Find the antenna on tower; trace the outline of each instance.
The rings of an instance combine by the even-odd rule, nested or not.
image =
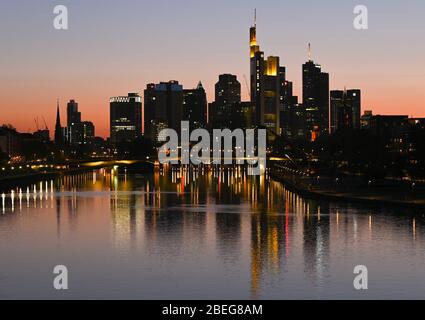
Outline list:
[[[254,25],[256,28],[257,15],[257,11],[255,7],[254,12]]]
[[[311,61],[312,61],[311,56],[311,43],[308,43],[308,60]]]

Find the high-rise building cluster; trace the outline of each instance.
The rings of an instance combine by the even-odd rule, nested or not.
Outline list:
[[[147,84],[142,95],[138,93],[130,93],[126,96],[110,97],[110,134],[109,143],[95,136],[95,127],[91,121],[83,121],[77,100],[71,100],[67,103],[65,127],[62,127],[60,110],[58,101],[54,138],[55,145],[63,149],[67,147],[77,149],[81,146],[94,146],[93,154],[97,152],[96,147],[101,146],[102,155],[117,148],[123,143],[150,141],[156,143],[164,138],[159,136],[163,129],[170,128],[180,132],[181,128],[181,121],[189,121],[191,131],[202,127],[210,130],[228,128],[232,130],[239,128],[266,129],[269,149],[273,149],[276,141],[304,144],[325,137],[349,130],[354,131],[364,129],[382,138],[383,143],[395,152],[408,152],[415,149],[420,139],[411,137],[424,127],[425,119],[410,119],[406,116],[378,116],[367,110],[362,117],[362,92],[358,89],[330,90],[330,77],[317,62],[312,59],[311,47],[308,43],[308,59],[302,66],[302,97],[294,96],[294,83],[287,79],[287,70],[278,56],[268,56],[261,50],[257,36],[257,24],[255,20],[249,31],[250,78],[245,80],[249,95],[249,101],[242,101],[241,84],[236,75],[227,73],[219,75],[215,87],[214,100],[208,104],[206,92],[201,82],[192,88],[185,88],[176,80]],[[0,149],[13,156],[19,154],[21,137],[12,128],[2,127],[0,131]],[[37,131],[30,137],[42,142],[50,142],[48,127],[40,130],[37,123]]]
[[[246,83],[249,91],[250,101],[241,101],[241,84],[235,74],[220,74],[215,87],[215,96],[213,102],[208,103],[205,91],[201,81],[194,89],[185,89],[177,80],[147,84],[142,97],[138,94],[132,93],[125,97],[113,97],[110,101],[110,140],[112,147],[123,141],[132,141],[142,136],[154,142],[161,140],[159,136],[163,129],[171,128],[179,132],[181,128],[181,121],[189,121],[191,130],[202,128],[212,129],[261,128],[267,129],[269,147],[277,140],[313,142],[323,136],[332,135],[345,130],[355,130],[380,127],[376,122],[380,120],[370,112],[361,117],[362,102],[360,89],[330,90],[330,78],[328,73],[324,72],[322,66],[312,59],[310,43],[308,46],[308,59],[302,66],[302,99],[294,95],[294,84],[287,79],[287,70],[278,56],[265,56],[259,45],[257,37],[257,26],[255,21],[249,32],[250,60],[250,83]],[[74,115],[67,118],[79,122],[78,106],[70,102],[70,111]],[[402,123],[406,123],[404,127],[412,127],[411,121],[404,118],[396,127],[401,129]],[[401,135],[393,134],[396,138]],[[68,122],[68,127],[73,126]]]
[[[55,133],[54,140],[56,145],[61,146],[66,146],[64,145],[73,146],[84,145],[92,143],[95,137],[95,128],[93,123],[89,121],[81,121],[81,112],[78,111],[78,103],[74,100],[70,100],[67,104],[67,113],[66,126],[62,128],[60,113],[60,108],[58,100],[57,107],[57,111],[55,127]]]

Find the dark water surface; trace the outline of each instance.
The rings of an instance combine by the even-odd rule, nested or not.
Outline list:
[[[201,174],[196,172],[174,171],[145,175],[126,172],[121,168],[117,170],[104,169],[83,174],[25,185],[5,192],[0,201],[0,299],[33,298],[66,299],[70,298],[167,299],[316,299],[425,298],[425,221],[421,212],[413,212],[409,209],[377,208],[304,199],[288,191],[279,183],[267,178],[249,177],[237,170]],[[64,264],[69,269],[69,291],[53,290],[53,267]],[[355,265],[366,265],[369,271],[369,290],[360,292],[353,287]]]

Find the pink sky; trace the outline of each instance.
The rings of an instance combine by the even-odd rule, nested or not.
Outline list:
[[[411,1],[409,6],[403,6],[402,2],[388,2],[385,6],[369,0],[363,1],[370,9],[370,28],[366,31],[356,31],[352,26],[354,2],[329,0],[320,5],[316,1],[304,0],[285,3],[273,0],[259,1],[188,1],[185,7],[173,1],[159,0],[154,2],[112,1],[63,1],[69,6],[70,28],[66,31],[56,31],[52,26],[54,2],[49,0],[41,4],[30,1],[19,2],[7,0],[0,5],[0,41],[4,44],[0,58],[0,123],[10,123],[23,132],[35,131],[34,118],[38,117],[41,125],[43,115],[51,132],[54,128],[56,100],[60,98],[63,126],[65,122],[66,102],[71,99],[78,100],[83,120],[93,121],[96,126],[96,134],[105,137],[109,135],[109,97],[134,92],[142,93],[147,83],[172,80],[178,80],[187,88],[195,87],[200,79],[206,88],[209,102],[214,99],[214,85],[220,73],[232,73],[237,75],[242,85],[243,99],[249,99],[243,77],[244,73],[249,79],[249,51],[248,34],[254,6],[258,8],[258,42],[267,55],[278,55],[288,71],[288,79],[294,81],[295,93],[301,96],[301,65],[307,60],[306,47],[308,42],[312,43],[313,57],[331,77],[331,89],[358,88],[362,90],[363,110],[371,109],[377,114],[404,114],[417,117],[425,117],[425,46],[422,40],[425,23],[421,14],[425,9],[424,1]],[[95,7],[102,4],[102,11]]]

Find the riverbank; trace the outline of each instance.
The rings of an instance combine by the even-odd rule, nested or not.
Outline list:
[[[103,161],[74,163],[68,169],[61,169],[38,172],[24,172],[24,173],[0,177],[0,188],[7,188],[12,187],[24,182],[37,180],[54,179],[64,175],[72,175],[102,168],[111,168],[115,166],[125,166],[129,171],[134,170],[146,172],[153,170],[154,164],[146,161],[134,160],[114,160],[110,161]]]
[[[2,177],[0,179],[0,185],[1,189],[6,189],[10,187],[14,187],[28,181],[43,180],[50,179],[54,179],[59,177],[63,175],[67,175],[76,174],[87,171],[89,168],[75,168],[73,169],[59,170],[44,172],[27,173],[19,175],[10,176]]]
[[[381,206],[394,206],[421,209],[425,209],[425,194],[423,190],[416,190],[403,187],[371,187],[365,186],[361,188],[355,187],[352,188],[336,184],[331,187],[329,185],[321,184],[319,180],[313,183],[314,179],[295,176],[284,175],[276,171],[272,170],[270,176],[275,180],[282,183],[287,189],[301,195],[309,198],[324,199],[340,202],[347,202],[358,203]]]

